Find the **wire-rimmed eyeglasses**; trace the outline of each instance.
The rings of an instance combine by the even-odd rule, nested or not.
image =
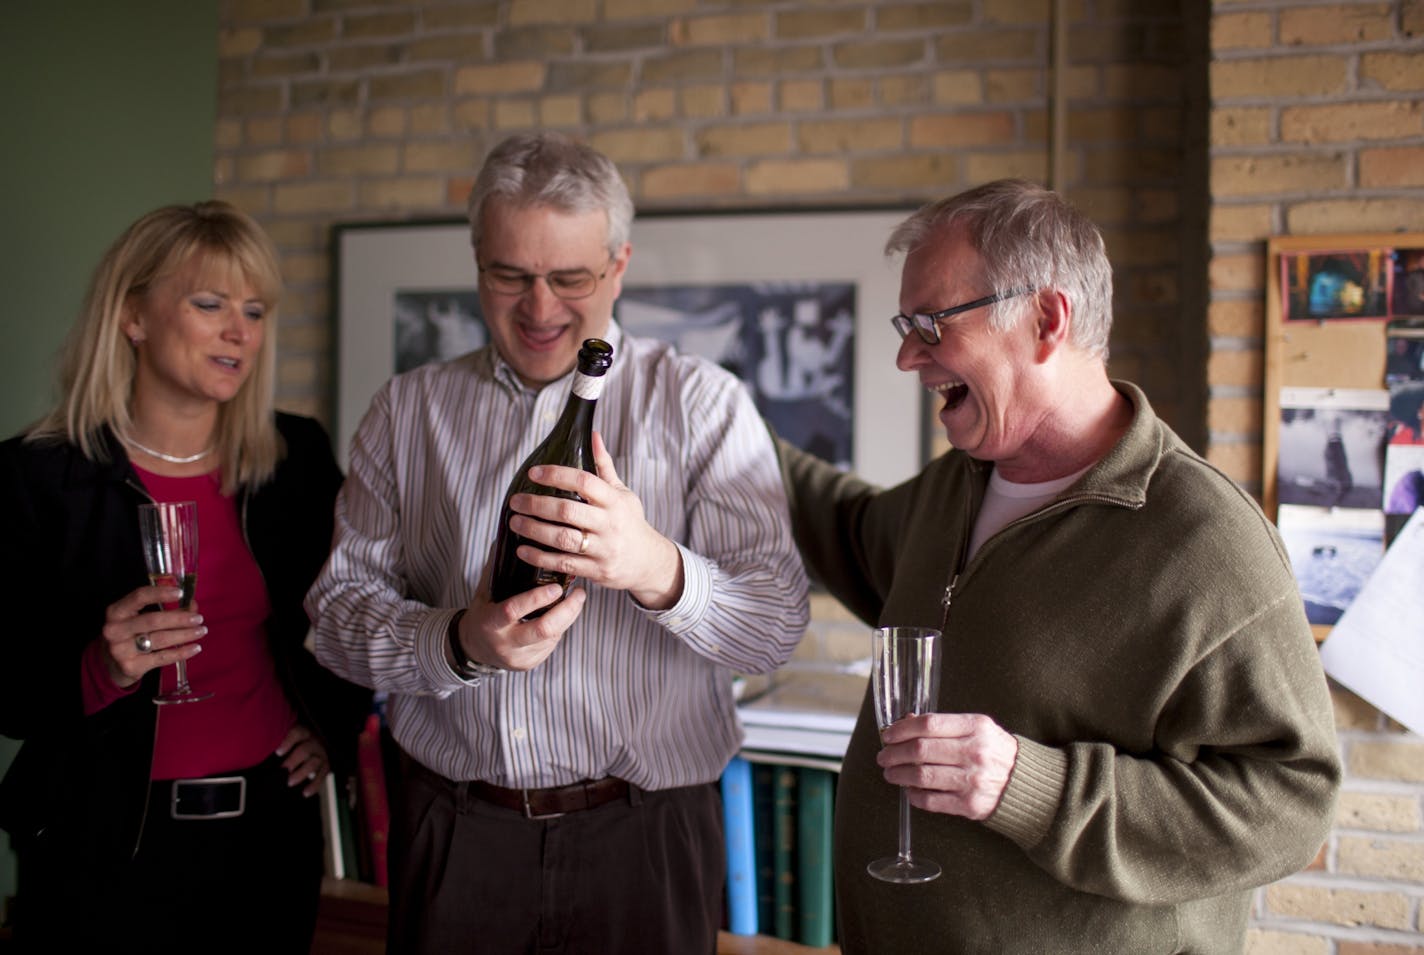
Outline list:
[[[586,268],[559,270],[542,273],[531,273],[498,264],[486,266],[477,262],[478,272],[492,291],[507,295],[522,295],[530,290],[535,280],[542,278],[555,296],[564,300],[578,300],[592,295],[599,283],[606,275],[613,261],[611,256],[609,262],[601,273],[596,274]]]
[[[994,293],[966,303],[931,313],[915,313],[909,316],[899,312],[890,320],[902,339],[913,329],[927,346],[938,344],[941,339],[939,323],[953,316],[1025,294],[1033,290],[1027,286]]]

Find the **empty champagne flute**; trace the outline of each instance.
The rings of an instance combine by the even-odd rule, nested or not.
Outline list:
[[[933,707],[938,697],[942,635],[939,630],[917,627],[884,627],[872,631],[872,662],[871,685],[877,723],[881,730],[902,718],[927,712]],[[867,871],[875,878],[892,883],[918,883],[933,880],[942,873],[941,866],[935,861],[912,858],[910,807],[907,790],[901,786],[899,794],[899,845],[897,855],[878,859],[868,864]]]
[[[187,501],[171,503],[146,503],[138,506],[145,565],[152,585],[177,587],[181,593],[177,605],[165,605],[164,609],[191,609],[195,591],[198,553],[196,502]],[[185,660],[175,662],[176,687],[154,697],[154,702],[161,705],[194,702],[212,697],[212,692],[196,692],[189,686]]]

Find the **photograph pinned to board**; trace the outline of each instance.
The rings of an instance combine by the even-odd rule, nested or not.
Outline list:
[[[1279,504],[1333,508],[1380,509],[1382,501],[1384,451],[1389,427],[1390,392],[1381,389],[1281,388],[1277,493]]]
[[[1356,319],[1386,319],[1391,313],[1391,292],[1395,275],[1395,251],[1386,247],[1366,249],[1338,249],[1285,254],[1280,257],[1283,317],[1286,321]]]
[[[1416,248],[1394,249],[1393,264],[1391,314],[1397,316],[1424,316],[1424,249]]]
[[[1336,623],[1374,572],[1384,553],[1384,514],[1379,510],[1340,508],[1332,509],[1282,504],[1279,510],[1278,526],[1289,556],[1305,606],[1308,621],[1315,625],[1329,626]]]

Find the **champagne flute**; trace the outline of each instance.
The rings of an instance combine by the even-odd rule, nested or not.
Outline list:
[[[902,718],[923,713],[931,709],[938,698],[942,636],[939,630],[917,627],[884,627],[872,631],[872,665],[871,684],[877,724],[882,729]],[[901,787],[899,793],[899,843],[897,855],[878,859],[868,864],[867,870],[872,877],[892,883],[918,883],[933,880],[942,873],[941,866],[935,861],[912,858],[910,805],[906,787]]]
[[[181,593],[175,609],[191,610],[196,584],[197,558],[197,509],[194,501],[171,503],[147,503],[139,505],[139,517],[145,564],[152,585],[177,587]],[[161,705],[194,702],[212,697],[212,692],[196,692],[189,686],[185,659],[175,662],[176,687],[154,697],[154,702]],[[164,609],[174,609],[173,605],[165,605]]]

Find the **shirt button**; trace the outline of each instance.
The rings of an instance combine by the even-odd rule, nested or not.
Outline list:
[[[685,621],[682,617],[678,616],[670,617],[669,623],[673,626],[679,626],[683,625]]]
[[[512,732],[513,739],[521,741],[524,740],[527,734],[525,728],[521,727],[517,727]]]
[[[545,411],[542,415],[542,421],[547,424],[553,424],[557,419],[557,417],[553,411]]]

